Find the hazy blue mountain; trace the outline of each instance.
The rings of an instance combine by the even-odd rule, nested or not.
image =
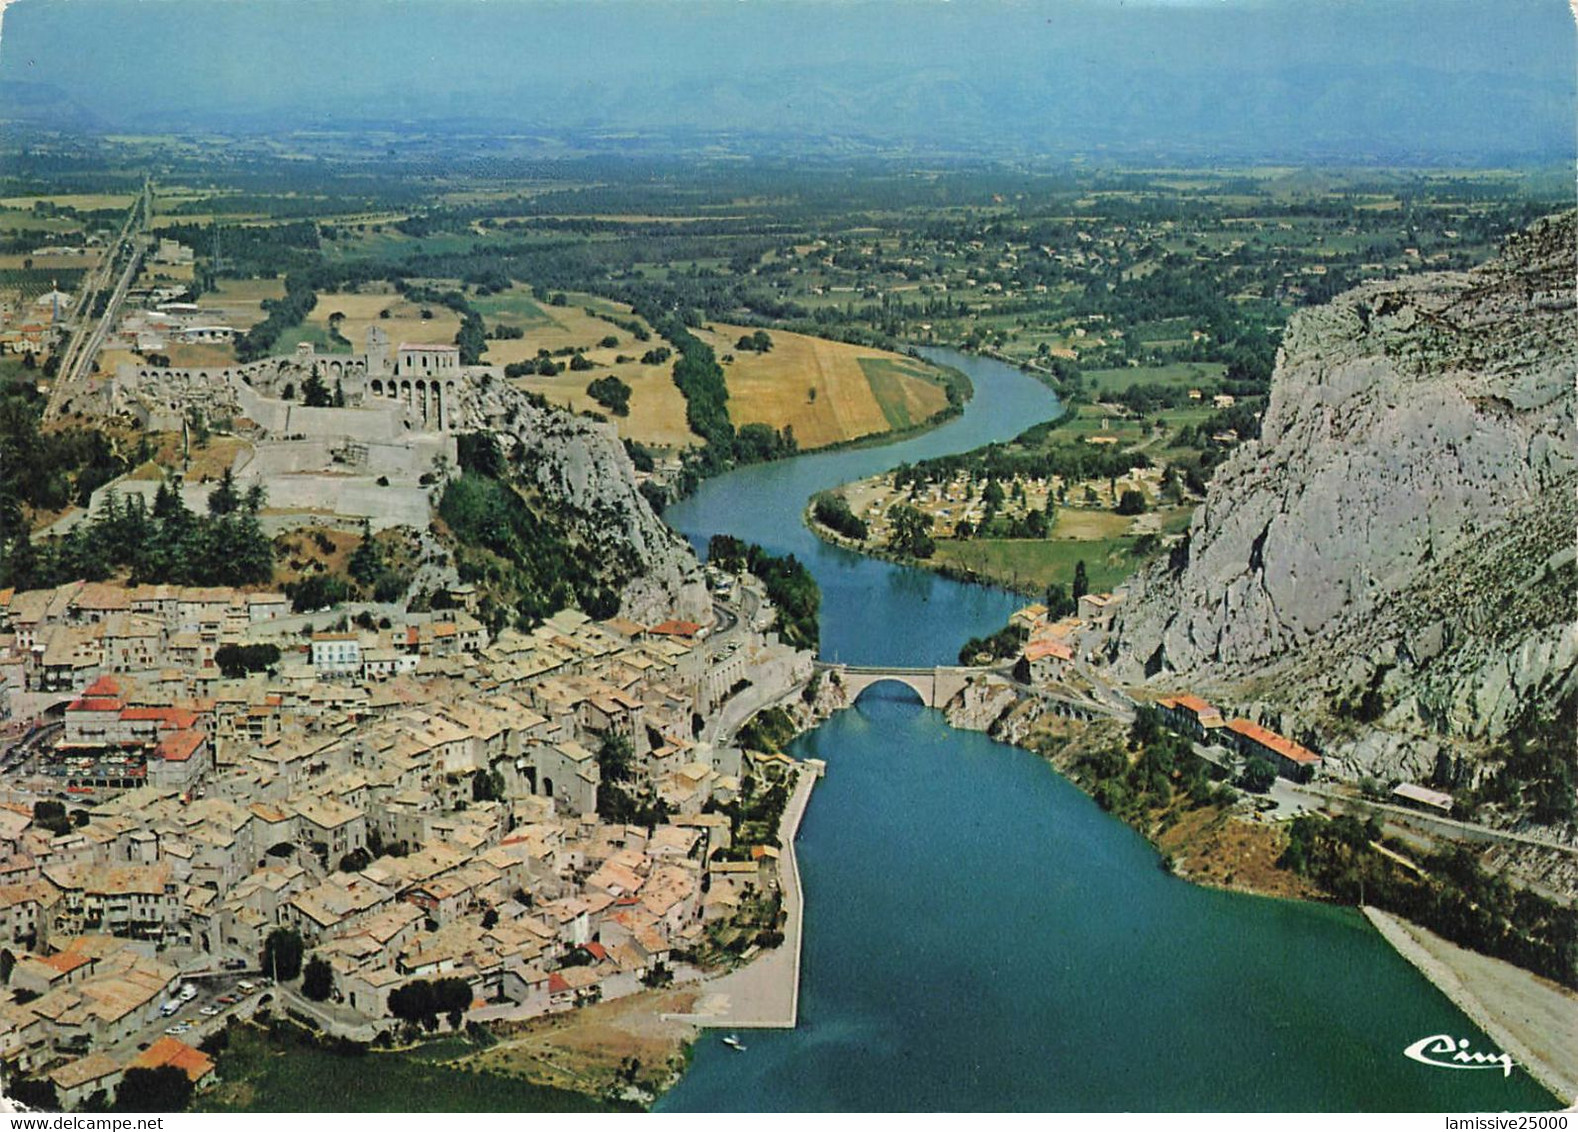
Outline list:
[[[1578,65],[1572,18],[1563,0],[1083,0],[960,0],[578,0],[16,0],[5,11],[0,51],[0,114],[142,130],[350,127],[369,122],[466,123],[520,130],[665,130],[846,137],[865,145],[1009,153],[1114,152],[1203,157],[1333,156],[1424,160],[1560,159],[1573,154]]]

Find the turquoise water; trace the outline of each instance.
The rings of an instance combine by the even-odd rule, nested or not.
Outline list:
[[[703,484],[695,495],[668,508],[664,518],[702,553],[711,534],[730,533],[778,553],[792,553],[811,568],[822,588],[822,659],[852,663],[955,664],[960,646],[970,637],[997,631],[1025,599],[995,588],[957,584],[924,570],[901,567],[825,544],[805,529],[800,517],[811,496],[820,490],[882,472],[902,462],[967,450],[994,440],[1010,438],[1031,425],[1058,415],[1058,401],[1050,390],[1012,367],[947,351],[932,351],[932,356],[969,373],[977,389],[964,414],[933,431],[892,445],[819,454],[741,469]]]
[[[1488,1040],[1352,911],[1199,889],[1166,875],[1151,847],[1031,754],[949,726],[899,686],[888,682],[792,745],[792,754],[827,759],[829,772],[814,794],[797,843],[807,899],[800,1026],[793,1031],[749,1033],[743,1055],[705,1036],[689,1074],[658,1106],[663,1110],[1496,1110],[1552,1107],[1552,1099],[1524,1074],[1434,1069],[1403,1058],[1406,1045],[1436,1032],[1471,1038],[1477,1051],[1495,1049]],[[951,661],[963,638],[997,628],[1020,599],[823,547],[797,520],[811,492],[913,459],[1004,438],[1055,412],[1055,402],[1041,386],[1004,365],[947,355],[976,381],[977,395],[964,417],[931,434],[887,448],[804,457],[715,479],[666,517],[697,543],[722,530],[807,560],[824,588],[823,655],[854,661],[912,664]]]

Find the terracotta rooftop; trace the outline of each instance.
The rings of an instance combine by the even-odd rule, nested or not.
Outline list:
[[[171,1065],[184,1071],[192,1082],[196,1083],[214,1070],[214,1062],[207,1054],[171,1036],[163,1036],[144,1051],[132,1062],[132,1067],[153,1069]]]

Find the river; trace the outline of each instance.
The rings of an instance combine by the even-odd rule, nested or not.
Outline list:
[[[1153,849],[1034,755],[957,729],[898,685],[884,683],[793,745],[791,754],[829,762],[796,841],[807,907],[798,1028],[745,1034],[745,1054],[704,1037],[690,1072],[657,1106],[662,1110],[1255,1110],[1486,1111],[1553,1107],[1553,1099],[1525,1074],[1437,1069],[1404,1058],[1407,1045],[1435,1033],[1471,1039],[1475,1051],[1495,1046],[1353,911],[1200,889],[1164,873]],[[930,355],[969,374],[976,392],[962,416],[931,432],[886,446],[804,456],[719,476],[665,514],[700,550],[713,533],[730,533],[805,561],[822,587],[822,655],[828,660],[903,665],[953,663],[962,640],[998,629],[1023,598],[831,548],[805,530],[799,516],[812,493],[910,461],[1008,438],[1058,411],[1052,393],[1011,366],[945,351]]]

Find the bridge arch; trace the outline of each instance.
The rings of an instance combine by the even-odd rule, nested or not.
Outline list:
[[[879,686],[893,684],[903,686],[915,694],[923,704],[929,707],[934,705],[934,680],[929,676],[881,675],[846,677],[844,682],[852,703],[856,702],[866,691]]]
[[[869,687],[885,681],[896,681],[916,692],[927,707],[942,708],[967,685],[972,677],[980,673],[981,669],[939,666],[926,668],[875,667],[819,663],[819,668],[835,678],[845,689],[852,704]]]

